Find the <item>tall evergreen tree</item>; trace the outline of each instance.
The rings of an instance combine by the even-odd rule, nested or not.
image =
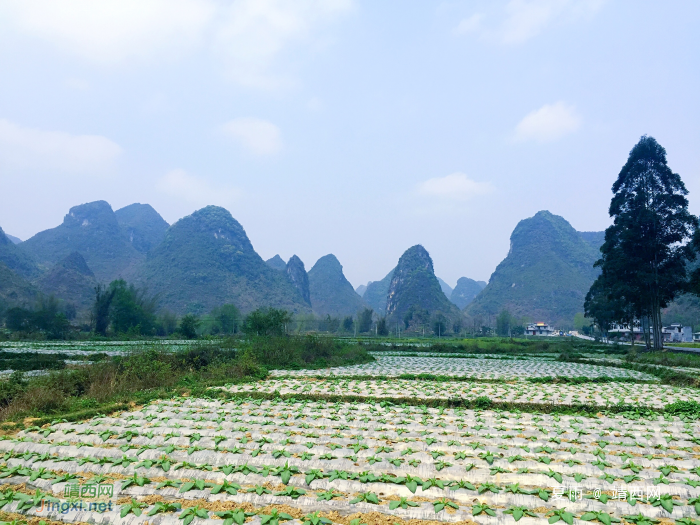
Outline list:
[[[698,227],[698,219],[688,212],[687,191],[680,177],[668,167],[665,150],[653,137],[643,136],[631,151],[612,188],[614,194],[608,211],[614,223],[606,230],[605,241],[601,248],[602,258],[595,264],[602,269],[601,279],[591,289],[591,297],[605,297],[610,300],[623,300],[624,308],[611,305],[613,321],[621,321],[632,313],[641,319],[648,319],[653,340],[646,343],[656,349],[662,348],[661,310],[687,287],[686,262],[696,257],[689,242]]]

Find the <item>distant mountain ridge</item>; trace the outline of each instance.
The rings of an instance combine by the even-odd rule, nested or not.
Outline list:
[[[15,244],[18,244],[22,242],[22,240],[17,237],[11,235],[6,233],[7,238]]]
[[[0,262],[2,262],[11,270],[26,279],[36,278],[40,274],[40,270],[31,256],[26,253],[23,249],[12,241],[4,232],[0,227]]]
[[[95,288],[98,284],[93,272],[88,266],[83,257],[77,252],[72,252],[43,275],[37,280],[37,285],[44,295],[53,295],[71,304],[84,316],[92,307],[95,297]]]
[[[256,253],[243,228],[224,207],[208,206],[179,220],[167,230],[164,240],[150,252],[148,258],[133,269],[132,279],[147,286],[149,291],[159,297],[162,306],[178,313],[195,313],[200,314],[226,303],[233,303],[244,313],[265,306],[281,308],[298,313],[310,312],[310,308],[293,284],[288,280],[285,274],[272,268]]]
[[[395,268],[393,268],[381,281],[372,281],[367,284],[365,291],[362,297],[365,302],[376,312],[380,315],[384,315],[386,311],[387,298],[391,281]]]
[[[135,249],[124,231],[120,226],[116,215],[109,204],[103,200],[72,207],[65,217],[62,224],[54,228],[40,232],[17,246],[37,261],[44,271],[75,251],[81,254],[99,281],[108,282],[120,276],[131,266],[144,258],[144,254]]]
[[[552,323],[558,327],[565,328],[572,326],[575,314],[583,311],[584,298],[599,271],[593,265],[600,255],[598,242],[602,240],[601,232],[577,232],[566,220],[547,211],[540,211],[533,217],[520,221],[512,233],[509,253],[493,273],[486,288],[466,307],[466,313],[472,316],[497,316],[503,308],[509,310],[511,314],[532,321],[542,321]]]
[[[437,278],[443,292],[448,299],[450,298],[453,291],[452,287],[451,287],[442,279],[438,277]]]
[[[282,271],[286,271],[287,266],[283,259],[282,259],[278,253],[275,256],[267,260],[266,264],[275,269]]]
[[[451,294],[450,299],[456,306],[462,310],[475,299],[478,294],[486,287],[487,283],[483,281],[476,281],[462,276],[457,282],[457,284]]]
[[[332,253],[320,258],[308,272],[308,276],[312,309],[315,314],[322,316],[330,315],[336,317],[353,316],[366,305],[362,298],[356,293],[352,285],[345,277],[342,270],[342,265]]]
[[[368,306],[379,316],[389,315],[394,321],[403,321],[409,311],[425,317],[440,313],[451,319],[462,315],[494,318],[504,307],[520,319],[548,321],[564,329],[572,324],[574,314],[583,311],[583,299],[597,273],[594,267],[605,232],[578,232],[565,220],[544,210],[520,222],[513,231],[509,253],[494,272],[488,284],[462,277],[453,290],[434,274],[431,256],[419,244],[404,252],[397,266],[382,279],[354,289],[344,276],[342,265],[332,253],[319,259],[309,273],[296,255],[286,264],[278,254],[264,262],[255,251],[241,225],[225,209],[212,206],[198,210],[170,227],[150,205],[136,203],[114,211],[107,202],[98,201],[72,207],[60,225],[17,244],[0,229],[0,305],[35,303],[38,293],[53,294],[87,314],[94,298],[94,286],[121,277],[146,288],[149,295],[158,294],[160,306],[176,313],[205,313],[224,303],[233,303],[245,313],[260,306],[272,306],[303,314],[339,317],[351,315]],[[683,296],[664,311],[665,319],[689,319],[697,314],[684,314],[684,309],[699,310],[694,301]]]
[[[4,262],[0,261],[0,313],[7,308],[15,306],[32,307],[39,295],[38,289],[32,284],[17,273],[10,269]]]

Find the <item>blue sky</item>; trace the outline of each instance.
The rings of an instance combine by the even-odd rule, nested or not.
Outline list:
[[[0,227],[23,239],[59,223],[70,206],[104,198],[116,209],[133,202],[149,202],[171,223],[210,203],[226,207],[245,229],[261,257],[300,255],[308,270],[320,256],[334,252],[354,286],[384,277],[407,247],[420,243],[432,254],[437,274],[453,286],[460,275],[486,280],[508,251],[510,233],[518,222],[544,208],[564,217],[578,230],[604,230],[611,187],[630,150],[642,134],[651,134],[667,149],[670,167],[681,175],[690,192],[691,211],[700,214],[700,44],[700,3],[689,1],[518,0],[461,2],[324,0],[116,0],[5,0],[0,6]]]

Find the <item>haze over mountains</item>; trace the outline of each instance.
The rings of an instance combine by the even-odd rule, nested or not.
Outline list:
[[[485,323],[505,309],[522,321],[546,321],[562,327],[571,327],[575,314],[583,312],[583,300],[598,271],[592,265],[598,258],[604,232],[578,232],[563,218],[544,211],[520,222],[512,233],[510,251],[493,273],[488,284],[462,276],[453,289],[434,274],[432,258],[420,244],[409,248],[382,279],[354,289],[344,275],[342,264],[332,253],[318,259],[307,272],[304,262],[295,255],[286,263],[278,254],[265,262],[255,251],[242,226],[223,207],[207,206],[169,226],[149,204],[134,204],[115,211],[103,200],[72,207],[59,226],[39,233],[24,242],[15,243],[0,228],[0,309],[14,305],[31,305],[42,294],[53,295],[75,308],[83,318],[89,316],[96,284],[122,278],[146,289],[148,294],[156,296],[160,307],[178,314],[203,314],[222,304],[233,303],[244,313],[260,307],[284,308],[296,314],[338,318],[356,315],[359,311],[369,307],[379,316],[386,316],[390,322],[414,328],[439,315],[453,327],[471,318]]]

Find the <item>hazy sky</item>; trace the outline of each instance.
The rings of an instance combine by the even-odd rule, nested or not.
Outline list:
[[[511,0],[458,2],[334,0],[113,0],[1,0],[0,5],[0,227],[22,239],[59,224],[72,205],[103,199],[116,208],[135,202],[150,203],[171,223],[207,204],[224,205],[243,226],[261,257],[300,255],[308,271],[319,257],[334,252],[354,286],[384,277],[407,247],[422,243],[433,257],[436,273],[453,286],[460,275],[486,280],[508,251],[509,237],[517,222],[544,208],[564,217],[578,230],[603,230],[609,223],[610,188],[634,143],[644,134],[651,134],[667,149],[670,166],[687,183],[693,213],[700,213],[700,3],[696,1]]]

